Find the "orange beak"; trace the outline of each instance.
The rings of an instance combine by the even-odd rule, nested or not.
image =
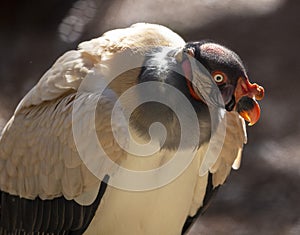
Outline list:
[[[256,100],[260,100],[263,99],[264,95],[264,88],[255,83],[251,84],[247,78],[241,77],[238,80],[236,88],[235,93],[236,102],[239,106],[237,110],[239,112],[240,116],[244,118],[249,124],[250,126],[253,125],[259,120],[260,116],[260,107]],[[243,101],[239,103],[242,97],[246,97],[249,99],[243,99]]]
[[[250,104],[250,109],[241,108],[239,107],[238,111],[241,117],[249,123],[248,125],[251,126],[253,125],[259,120],[260,116],[260,107],[255,99],[252,99],[248,98],[247,100],[242,103],[246,103]],[[247,106],[249,106],[248,104]]]

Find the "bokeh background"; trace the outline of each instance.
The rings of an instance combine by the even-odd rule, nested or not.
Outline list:
[[[104,32],[110,29],[128,26],[136,22],[147,22],[163,24],[178,32],[186,41],[205,39],[213,39],[235,50],[243,59],[247,65],[251,81],[263,85],[266,90],[266,97],[261,103],[262,117],[256,125],[248,129],[249,141],[244,150],[243,161],[240,170],[233,172],[206,213],[199,219],[189,234],[220,235],[254,235],[300,235],[300,229],[300,93],[300,1],[292,0],[151,0],[46,0],[20,1],[12,0],[0,3],[0,130],[5,125],[19,101],[63,52],[76,48],[79,42],[100,36]]]

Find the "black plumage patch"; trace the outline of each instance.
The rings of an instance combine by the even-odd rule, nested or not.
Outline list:
[[[87,228],[95,214],[98,207],[107,187],[107,183],[109,179],[109,175],[106,175],[101,183],[99,191],[96,199],[90,206],[84,206],[80,205],[73,200],[66,200],[63,196],[50,200],[42,200],[39,198],[32,200],[22,198],[0,191],[0,235],[35,235],[43,233],[45,235],[82,235]]]
[[[188,218],[186,220],[182,230],[182,235],[186,233],[188,231],[199,216],[204,213],[210,204],[211,200],[217,192],[219,188],[219,186],[214,188],[213,185],[213,174],[209,173],[208,177],[208,181],[206,189],[205,197],[204,198],[202,207],[199,208],[197,212],[194,216],[188,216]]]
[[[130,124],[147,143],[150,139],[149,128],[154,123],[159,123],[163,125],[167,134],[165,141],[161,145],[161,149],[176,150],[180,143],[182,148],[198,147],[203,143],[209,140],[211,133],[211,117],[207,105],[202,102],[195,100],[190,93],[184,73],[181,64],[174,58],[179,49],[161,47],[157,47],[148,52],[146,56],[140,73],[138,79],[138,83],[147,87],[147,82],[157,82],[157,90],[149,89],[137,90],[139,97],[150,97],[149,102],[145,102],[136,108],[132,113],[130,119]],[[182,135],[181,128],[184,123],[192,123],[192,116],[195,112],[197,114],[200,130],[200,136],[198,129],[191,125],[183,127],[189,134],[188,138],[181,139]],[[179,93],[184,96],[195,111],[191,113],[189,109],[183,104],[182,99]],[[162,132],[158,132],[150,137],[161,141]],[[193,140],[198,139],[196,138],[200,137],[196,146]],[[159,96],[162,102],[156,100]],[[176,106],[176,112],[171,108]],[[174,89],[169,89],[170,86]],[[181,115],[181,121],[179,118]]]
[[[252,98],[245,96],[241,98],[238,103],[236,108],[237,112],[241,113],[243,111],[247,111],[252,110],[255,106],[255,102]]]
[[[233,95],[232,97],[228,104],[227,103],[225,107],[227,111],[232,111],[234,108],[236,104],[235,98]]]

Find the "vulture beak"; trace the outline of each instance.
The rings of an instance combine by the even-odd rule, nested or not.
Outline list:
[[[257,102],[256,100],[260,100],[263,99],[264,95],[264,88],[255,83],[253,84],[249,82],[248,78],[242,77],[241,76],[238,80],[236,88],[235,93],[234,95],[237,103],[236,108],[237,111],[240,115],[242,117],[248,122],[250,126],[253,125],[259,120],[260,116],[260,107]]]

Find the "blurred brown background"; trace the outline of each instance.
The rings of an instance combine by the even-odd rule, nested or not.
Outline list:
[[[249,144],[245,147],[243,162],[240,170],[232,173],[226,184],[220,191],[209,209],[197,222],[189,234],[222,235],[251,235],[255,234],[270,235],[300,235],[300,124],[298,120],[300,115],[300,77],[300,1],[294,0],[192,0],[188,1],[168,0],[137,1],[133,0],[53,0],[20,2],[12,0],[8,4],[1,3],[0,12],[0,130],[4,126],[19,101],[63,52],[76,48],[79,42],[99,36],[109,29],[128,26],[136,22],[147,22],[164,24],[180,34],[188,41],[209,38],[226,45],[236,51],[243,59],[247,65],[251,81],[257,82],[266,88],[266,98],[261,102],[262,112],[261,120],[254,126],[248,129]]]

